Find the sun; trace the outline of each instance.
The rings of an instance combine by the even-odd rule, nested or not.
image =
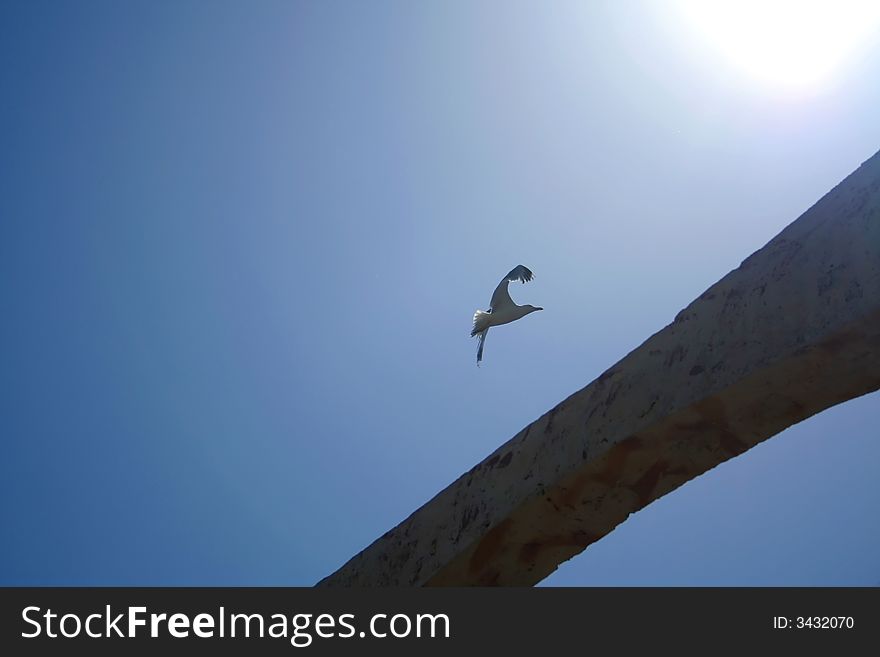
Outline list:
[[[686,22],[702,39],[716,48],[731,64],[750,77],[778,87],[791,88],[812,88],[824,82],[849,58],[872,40],[880,39],[880,0],[679,0],[678,5]]]

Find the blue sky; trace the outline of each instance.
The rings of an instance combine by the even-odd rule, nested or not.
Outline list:
[[[4,92],[0,157],[0,286],[3,308],[0,425],[6,457],[0,460],[0,585],[309,585],[331,572],[526,425],[633,349],[880,148],[880,47],[864,48],[818,87],[795,93],[756,83],[727,64],[670,11],[635,2],[212,2],[37,2],[5,2],[0,9],[0,78]],[[880,583],[878,397],[874,394],[831,409],[698,478],[639,513],[545,580],[547,585],[855,585]],[[514,299],[546,310],[490,334],[482,368],[475,367],[475,343],[468,336],[473,309],[485,308],[498,278],[519,262],[531,267],[537,280],[511,289]]]

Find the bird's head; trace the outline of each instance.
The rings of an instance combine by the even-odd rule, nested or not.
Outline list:
[[[544,309],[541,307],[537,307],[530,305],[527,306],[529,312],[540,311]]]

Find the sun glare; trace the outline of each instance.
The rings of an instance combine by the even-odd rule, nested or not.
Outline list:
[[[680,0],[679,4],[686,21],[699,36],[720,51],[731,64],[750,76],[772,85],[794,89],[814,88],[826,80],[845,60],[874,39],[880,38],[880,0]]]

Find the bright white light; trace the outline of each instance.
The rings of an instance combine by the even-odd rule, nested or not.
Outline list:
[[[679,4],[685,17],[695,31],[719,50],[736,66],[749,75],[776,85],[801,88],[814,86],[826,78],[848,57],[872,38],[877,39],[880,28],[880,0],[680,0]]]

